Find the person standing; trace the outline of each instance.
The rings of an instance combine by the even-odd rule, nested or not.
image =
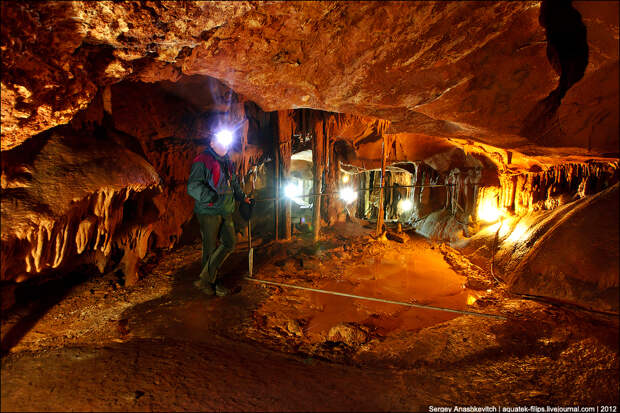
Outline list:
[[[190,196],[195,199],[194,211],[199,223],[202,240],[202,269],[198,279],[194,284],[198,289],[208,295],[224,296],[231,293],[218,278],[218,271],[224,262],[235,248],[236,237],[232,215],[235,207],[235,200],[250,204],[251,200],[243,192],[228,156],[229,147],[232,141],[232,133],[228,131],[221,131],[211,139],[208,148],[194,158],[189,177],[187,189]],[[217,247],[218,237],[220,242]]]

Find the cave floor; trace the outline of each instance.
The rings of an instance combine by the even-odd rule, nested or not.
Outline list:
[[[322,240],[314,245],[304,233],[289,242],[272,242],[255,248],[255,278],[378,298],[500,315],[506,320],[413,308],[266,285],[242,279],[247,271],[247,246],[243,246],[230,258],[223,272],[229,285],[241,290],[227,297],[206,297],[191,285],[199,271],[200,245],[185,246],[148,261],[142,279],[132,287],[121,286],[113,273],[90,278],[44,304],[32,303],[3,316],[2,333],[3,347],[13,340],[2,360],[1,411],[40,411],[249,410],[270,411],[315,410],[328,411],[427,410],[427,406],[480,405],[510,406],[521,405],[618,405],[618,320],[558,306],[514,298],[500,286],[494,286],[483,269],[474,269],[455,251],[411,233],[403,243],[370,237],[370,229],[351,224],[340,224],[327,230]]]

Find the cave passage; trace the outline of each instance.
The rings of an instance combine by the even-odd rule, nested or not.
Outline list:
[[[614,407],[618,405],[620,293],[618,35],[618,2],[368,2],[2,2],[1,298],[1,411],[430,411],[468,406],[475,408]],[[214,236],[213,252],[205,237]]]

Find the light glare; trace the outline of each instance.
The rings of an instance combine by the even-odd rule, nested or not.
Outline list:
[[[517,242],[518,241],[522,241],[528,238],[527,234],[528,230],[528,226],[522,223],[518,223],[514,229],[512,231],[510,235],[507,239],[508,242],[513,243]]]
[[[225,147],[227,147],[231,144],[233,137],[232,133],[230,130],[224,129],[216,133],[216,138],[219,143]]]
[[[353,190],[353,189],[349,187],[345,187],[340,190],[340,198],[347,203],[351,203],[357,199],[357,192]]]
[[[293,183],[289,183],[285,186],[284,190],[285,196],[290,199],[294,199],[298,197],[302,194],[302,191],[300,186]]]
[[[479,219],[491,223],[495,222],[502,216],[502,212],[497,206],[497,197],[488,197],[483,199],[478,208],[477,214]]]
[[[399,210],[403,212],[407,212],[411,211],[413,207],[413,203],[409,199],[406,199],[399,201],[398,206]]]

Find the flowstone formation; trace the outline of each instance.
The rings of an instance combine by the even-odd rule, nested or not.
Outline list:
[[[43,269],[59,267],[68,257],[92,250],[99,251],[104,255],[109,255],[112,250],[113,240],[112,236],[123,223],[123,203],[131,199],[135,201],[149,192],[156,192],[159,185],[159,177],[150,165],[141,158],[121,147],[110,142],[103,146],[95,141],[87,142],[80,136],[65,128],[53,131],[37,152],[23,152],[18,155],[31,158],[15,164],[3,171],[2,224],[2,278],[22,281],[30,275],[40,273]],[[133,232],[126,241],[139,242],[142,251],[150,233]]]

